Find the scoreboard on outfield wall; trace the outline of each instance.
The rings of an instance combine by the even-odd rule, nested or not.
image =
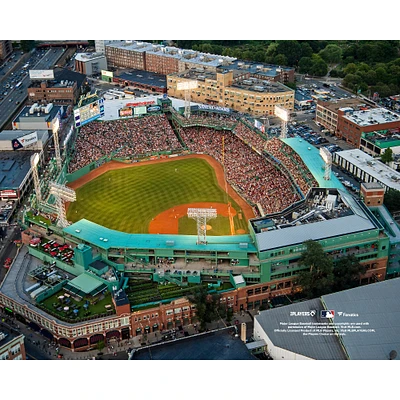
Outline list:
[[[76,128],[80,127],[92,121],[104,116],[104,100],[102,98],[74,110],[74,119]]]

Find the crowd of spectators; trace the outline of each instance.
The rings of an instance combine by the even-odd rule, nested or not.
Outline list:
[[[202,152],[208,154],[224,165],[227,181],[240,191],[241,195],[250,203],[253,205],[260,204],[263,210],[267,214],[279,211],[287,207],[300,199],[299,195],[291,183],[288,177],[279,170],[273,163],[269,161],[262,155],[254,151],[238,137],[229,131],[221,131],[210,128],[200,127],[191,127],[182,129],[181,134],[183,140],[189,149],[194,152]]]
[[[284,165],[298,185],[303,194],[306,195],[309,189],[318,185],[313,176],[299,155],[287,144],[277,138],[272,138],[266,142],[265,151],[267,152],[277,159]]]
[[[71,173],[106,155],[122,158],[151,154],[164,151],[170,151],[177,150],[182,148],[166,116],[163,114],[123,120],[118,120],[102,122],[96,121],[82,127],[75,143],[75,149],[69,167],[69,172]]]

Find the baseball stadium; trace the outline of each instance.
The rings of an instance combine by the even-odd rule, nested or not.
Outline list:
[[[79,126],[70,137],[62,158],[62,163],[53,161],[44,169],[31,197],[32,207],[25,210],[21,223],[26,251],[36,260],[27,266],[25,257],[13,270],[29,279],[22,286],[19,302],[12,293],[19,286],[4,285],[0,293],[0,303],[54,338],[63,346],[83,350],[111,335],[124,338],[157,330],[170,329],[196,320],[196,311],[185,298],[199,285],[205,286],[210,293],[218,293],[227,308],[236,311],[274,304],[274,300],[297,293],[295,277],[302,268],[298,261],[307,239],[318,240],[326,252],[337,259],[350,252],[369,267],[364,283],[385,278],[389,244],[400,237],[395,231],[390,239],[385,233],[385,217],[354,198],[334,175],[327,177],[327,165],[316,148],[298,138],[272,138],[262,133],[253,119],[220,107],[192,108],[190,116],[174,108],[169,98],[157,98],[157,103],[139,104],[119,110],[120,118],[101,118]],[[116,316],[122,321],[115,330],[103,324],[98,334],[89,333],[92,322],[115,320]],[[72,331],[73,327],[87,328],[85,339],[76,343]],[[150,312],[157,316],[151,324],[141,324],[141,314]],[[20,306],[22,296],[26,305],[37,317],[34,323]],[[172,304],[182,304],[171,315]],[[64,303],[72,297],[74,306]],[[30,272],[17,272],[18,266]],[[49,275],[58,278],[49,282]]]

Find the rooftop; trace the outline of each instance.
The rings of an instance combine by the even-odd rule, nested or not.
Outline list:
[[[347,119],[351,121],[361,127],[371,126],[372,125],[383,124],[393,122],[400,122],[400,116],[392,111],[390,111],[384,108],[374,108],[366,110],[352,110],[346,109],[343,118]]]
[[[33,106],[25,106],[21,111],[17,117],[12,122],[18,122],[39,121],[37,120],[51,122],[56,116],[61,108],[63,111],[63,106],[53,105],[50,110],[46,112],[46,104],[45,106],[33,108]],[[39,136],[39,131],[38,134]]]
[[[308,194],[305,200],[285,211],[269,215],[257,220],[251,220],[255,227],[257,244],[260,251],[267,251],[277,248],[302,244],[306,240],[319,240],[376,229],[377,228],[360,204],[355,201],[347,192],[336,189],[313,188]]]
[[[371,156],[364,152],[358,149],[351,149],[349,150],[344,150],[336,153],[338,157],[340,157],[352,164],[356,166],[361,170],[365,172],[380,182],[385,186],[393,189],[400,190],[400,173],[380,161],[375,159]]]
[[[22,150],[18,151],[0,151],[0,190],[11,189],[18,189],[31,169],[30,161],[31,155],[37,152],[26,150]]]
[[[365,108],[369,107],[359,99],[357,98],[349,98],[347,99],[340,99],[327,102],[328,101],[318,101],[318,105],[320,105],[332,111],[337,113],[338,109],[350,107],[351,108],[356,109],[360,107]]]
[[[65,228],[64,232],[74,237],[104,249],[119,248],[161,249],[183,249],[195,251],[234,251],[257,252],[251,238],[250,235],[218,236],[208,237],[208,245],[197,245],[197,236],[193,235],[142,234],[131,234],[117,231],[102,226],[85,219],[82,219],[77,222]]]
[[[246,346],[239,338],[234,336],[234,330],[230,328],[221,331],[206,333],[181,339],[171,342],[161,343],[150,348],[140,349],[134,354],[132,360],[257,360],[249,351]]]
[[[0,348],[6,345],[18,337],[23,337],[23,335],[7,325],[0,322]]]
[[[125,80],[129,82],[142,84],[155,87],[164,88],[167,86],[166,81],[166,76],[164,75],[146,71],[133,69],[128,71],[118,71],[114,73],[114,77]]]
[[[359,360],[388,360],[391,351],[394,350],[398,353],[397,360],[400,356],[400,317],[398,295],[400,288],[400,278],[396,278],[385,281],[371,284],[335,293],[322,296],[322,301],[325,305],[327,309],[331,309],[335,310],[335,316],[334,320],[335,324],[348,323],[362,323],[366,331],[364,332],[348,332],[340,337],[350,359]],[[354,316],[347,316],[343,314],[354,314]],[[338,311],[344,312],[340,315]]]
[[[376,146],[380,148],[384,148],[400,146],[400,127],[396,129],[383,130],[365,133],[364,131],[361,136],[361,137],[367,141],[372,143]]]
[[[249,72],[255,74],[261,75],[267,77],[274,77],[278,75],[283,71],[290,71],[294,69],[291,67],[283,67],[275,65],[254,62],[248,61],[238,60],[234,60],[231,64],[227,66],[223,66],[224,69],[229,70],[237,70]]]
[[[255,323],[259,323],[261,327],[275,346],[317,360],[345,360],[346,357],[335,335],[305,335],[299,329],[294,332],[287,329],[288,324],[314,324],[324,322],[320,320],[320,311],[324,308],[319,298],[310,300],[264,311],[262,311],[254,317]],[[291,316],[291,312],[304,313],[308,315],[301,315]],[[313,316],[309,314],[311,310],[317,311]],[[332,327],[329,329],[334,333]]]
[[[105,56],[105,55],[101,53],[97,53],[93,52],[94,53],[79,53],[76,55],[75,60],[83,62],[85,62],[93,60],[100,58],[104,58]]]
[[[64,87],[72,87],[76,83],[79,89],[86,78],[86,75],[70,70],[66,68],[54,68],[54,80],[46,80],[47,87],[55,87],[59,88]],[[29,87],[40,87],[42,80],[32,80]]]

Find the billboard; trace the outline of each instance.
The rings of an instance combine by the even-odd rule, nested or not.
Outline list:
[[[47,80],[54,79],[54,71],[52,70],[29,70],[29,76],[31,80]]]
[[[24,148],[31,145],[35,144],[38,140],[37,135],[37,131],[33,132],[15,139],[12,139],[12,146],[13,150],[17,150],[21,148]]]
[[[17,192],[14,190],[3,190],[0,192],[0,196],[3,198],[17,198],[18,196]]]
[[[142,115],[147,113],[147,109],[146,106],[138,106],[140,107],[135,107],[134,110],[134,115]]]
[[[113,72],[104,70],[101,70],[101,75],[104,76],[108,77],[113,78]]]
[[[147,106],[147,111],[148,113],[157,112],[161,111],[161,107],[157,105],[153,106]]]
[[[320,150],[320,155],[323,160],[326,164],[331,164],[332,162],[332,155],[329,151],[329,150],[323,147],[321,147]]]
[[[274,114],[279,118],[284,121],[288,121],[289,119],[289,111],[281,106],[275,105],[275,110]]]
[[[123,109],[119,109],[119,117],[128,117],[133,115],[133,109],[131,108],[121,108]]]
[[[76,128],[80,127],[92,121],[104,116],[104,99],[101,98],[91,103],[74,110],[74,119]]]
[[[186,81],[178,82],[177,85],[177,90],[189,90],[194,89],[198,87],[198,82],[194,80],[192,81]]]

